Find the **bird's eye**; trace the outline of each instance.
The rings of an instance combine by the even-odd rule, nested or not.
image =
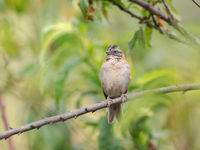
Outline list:
[[[117,53],[116,49],[114,52],[115,53]]]

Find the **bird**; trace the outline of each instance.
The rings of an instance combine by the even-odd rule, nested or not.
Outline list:
[[[114,120],[119,118],[119,116],[122,112],[121,103],[117,104],[110,105],[109,103],[112,99],[120,97],[122,98],[122,102],[126,97],[126,94],[128,90],[130,79],[130,67],[127,61],[126,60],[124,53],[120,49],[118,45],[110,45],[106,50],[106,57],[102,64],[100,71],[100,75],[101,85],[104,95],[108,104],[107,113],[108,111],[108,122],[109,124],[113,123]]]

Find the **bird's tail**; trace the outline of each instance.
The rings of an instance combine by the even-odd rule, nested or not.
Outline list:
[[[121,103],[120,104],[116,104],[112,105],[109,107],[108,108],[108,123],[111,124],[114,120],[116,118],[118,120],[121,113],[122,112]]]

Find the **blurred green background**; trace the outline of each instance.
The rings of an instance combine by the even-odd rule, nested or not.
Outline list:
[[[105,57],[105,51],[108,45],[117,44],[126,53],[128,49],[128,43],[132,38],[134,34],[140,27],[137,20],[132,18],[114,6],[108,6],[106,13],[104,17],[99,10],[95,10],[95,16],[93,21],[85,20],[78,5],[78,1],[54,0],[0,0],[0,90],[3,101],[6,107],[6,113],[10,127],[16,127],[46,117],[62,113],[92,104],[104,100],[99,79],[99,71],[102,63]],[[18,150],[84,150],[88,149],[111,150],[131,149],[140,150],[150,150],[151,144],[160,150],[196,150],[200,149],[200,131],[199,127],[200,121],[200,91],[193,91],[184,93],[176,93],[164,95],[148,95],[127,103],[123,104],[124,115],[121,120],[111,125],[107,125],[106,113],[105,109],[92,113],[61,123],[45,126],[38,130],[34,130],[18,135],[12,137],[15,149]],[[128,56],[128,60],[131,67],[131,73],[132,77],[128,93],[141,90],[155,88],[164,86],[188,83],[198,83],[200,79],[200,46],[193,43],[181,43],[171,39],[157,31],[153,31],[151,43],[151,47],[144,47],[138,43],[130,52]],[[190,1],[175,0],[174,5],[180,14],[181,22],[191,33],[200,38],[200,9]],[[8,142],[3,139],[0,143],[0,149],[4,150],[8,149]],[[2,120],[0,118],[0,132],[5,130]]]

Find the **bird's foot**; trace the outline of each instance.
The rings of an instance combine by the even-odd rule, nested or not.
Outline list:
[[[123,102],[127,99],[127,95],[126,94],[122,94],[121,97],[121,101]]]
[[[112,103],[112,100],[108,95],[107,100],[107,106],[110,107]]]
[[[107,110],[106,108],[107,112],[109,112],[109,107],[110,107],[112,103],[111,104],[112,99],[108,96],[106,102],[107,100]]]

